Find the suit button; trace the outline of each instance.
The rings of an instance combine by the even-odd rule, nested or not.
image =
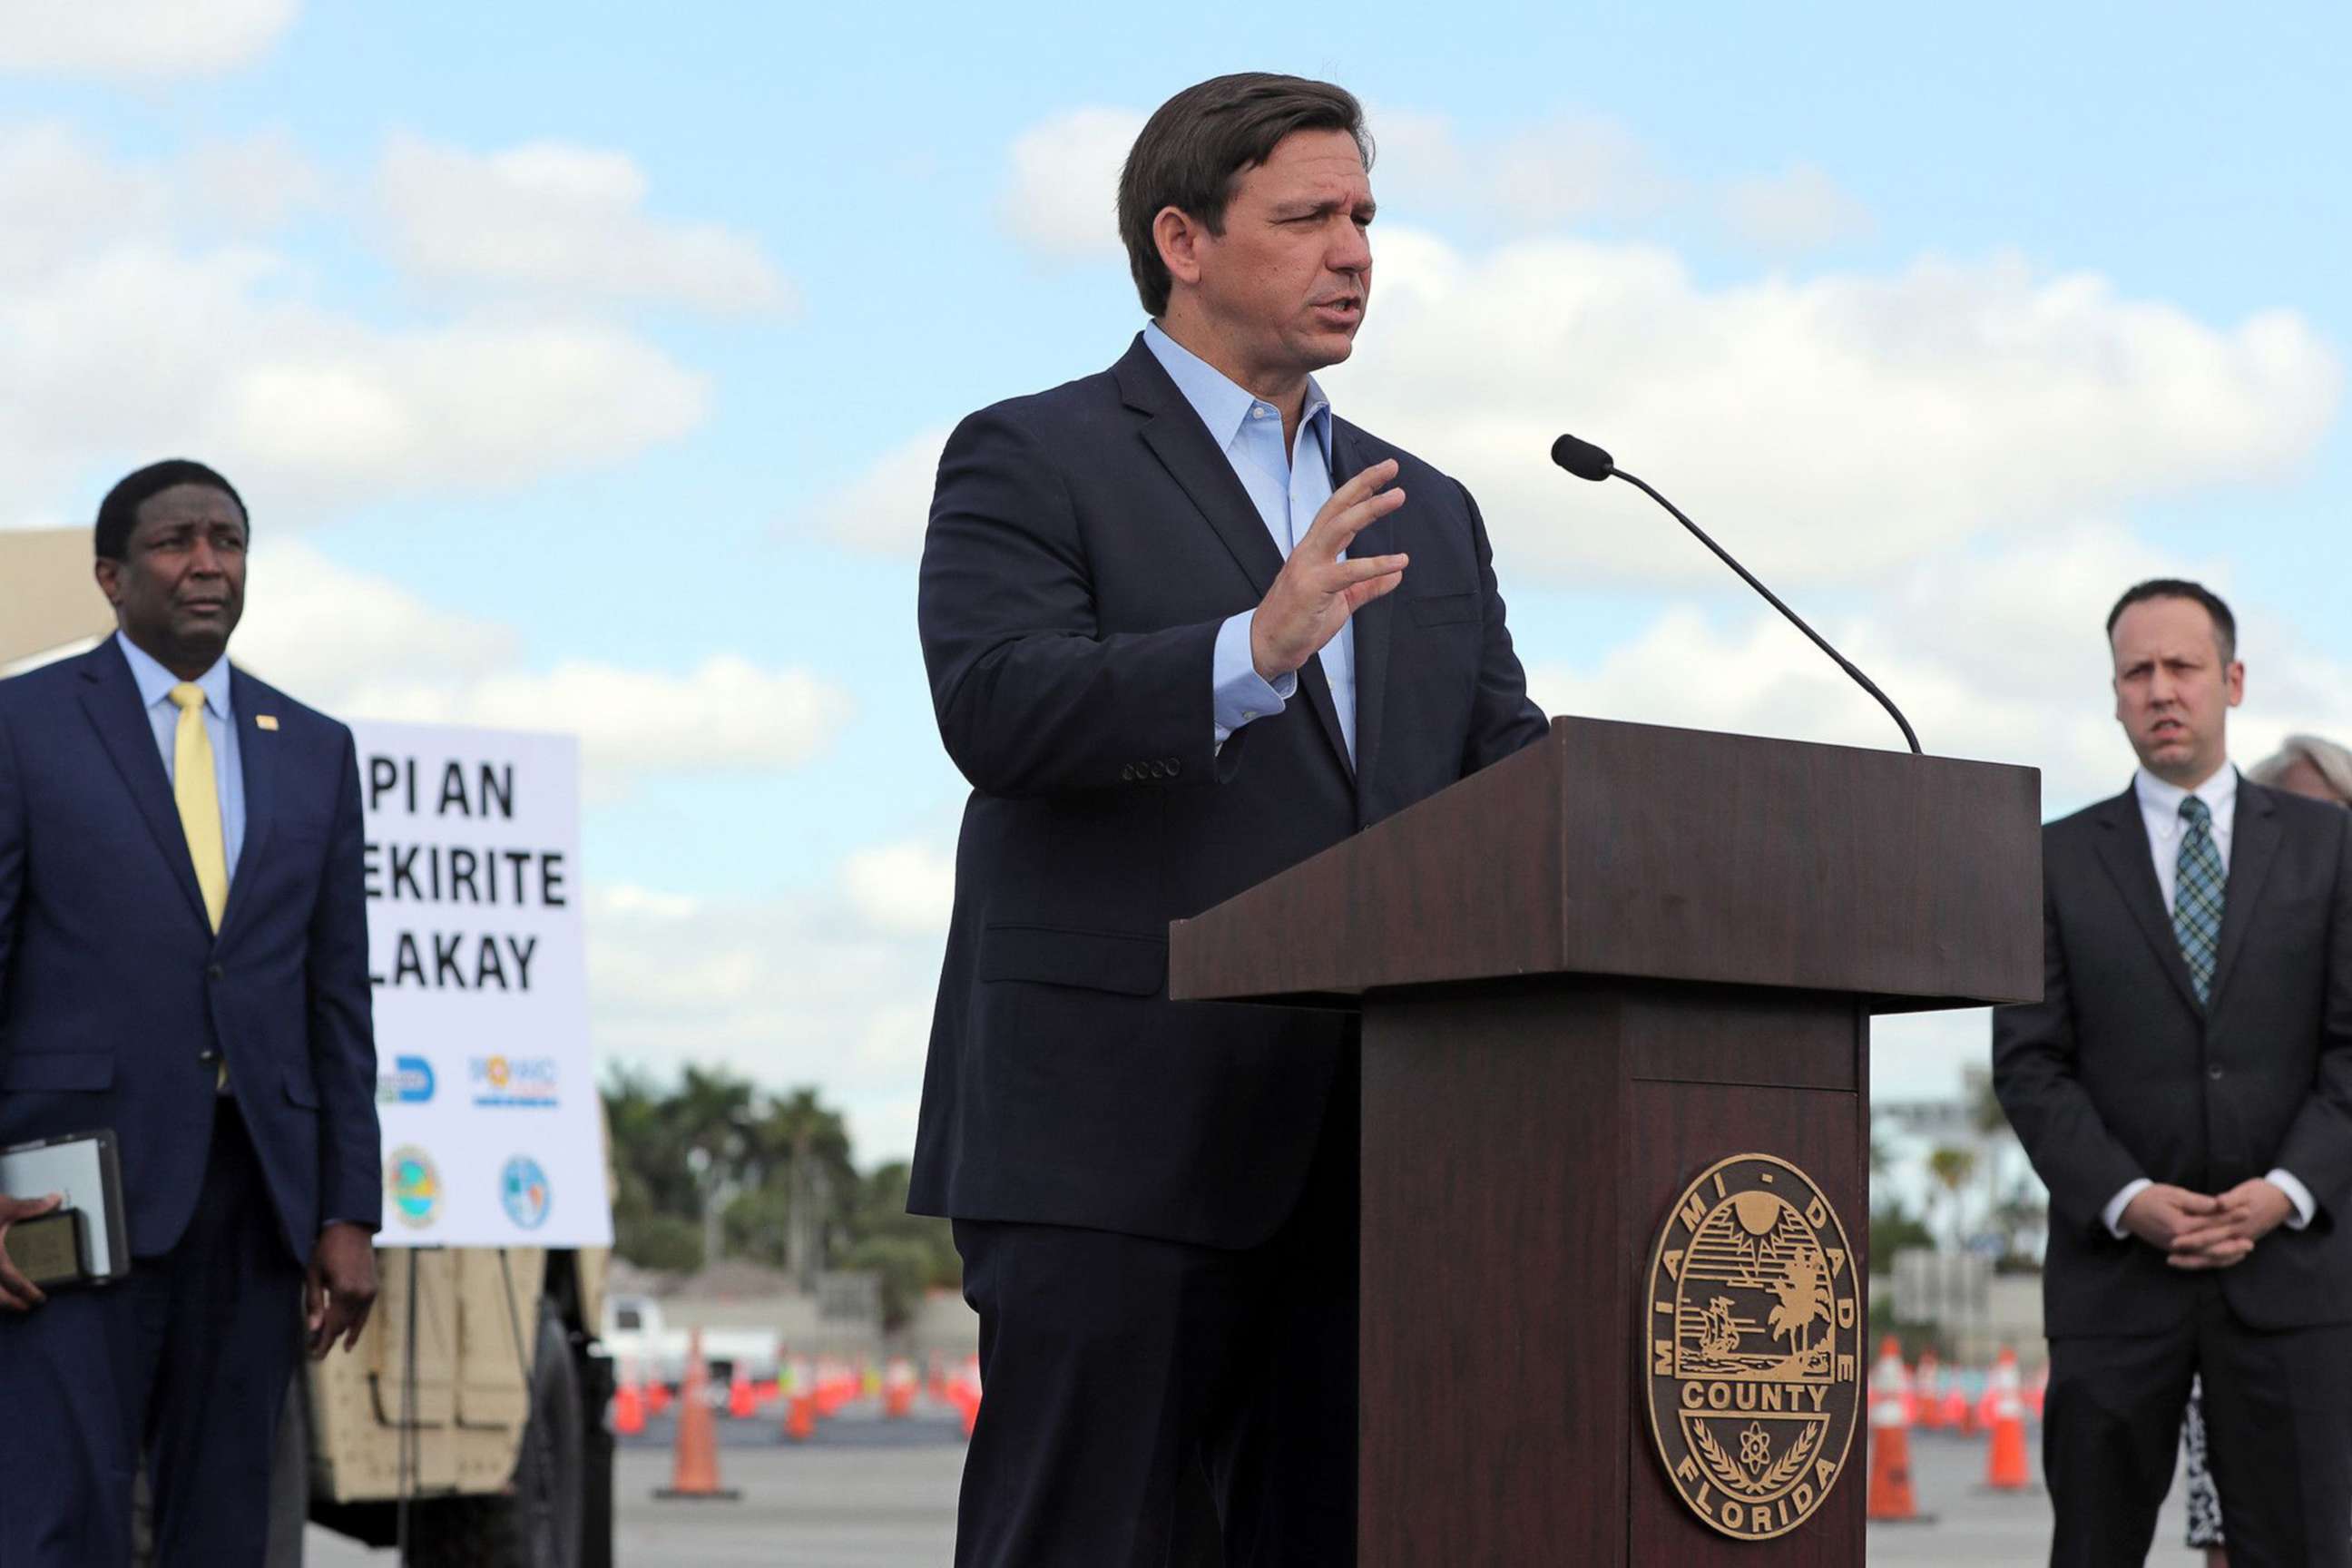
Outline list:
[[[217,1065],[221,1058],[221,1052],[215,1047],[207,1047],[198,1053],[197,1061],[202,1065],[209,1067]]]
[[[1168,761],[1167,765],[1168,775],[1171,777],[1176,776],[1181,771],[1181,759],[1172,758]]]
[[[225,969],[220,963],[213,963],[207,966],[206,973],[211,980],[217,982],[225,979]]]
[[[2220,1065],[2209,1066],[2208,1073],[2209,1079],[2219,1081],[2224,1077],[2224,1070]]]
[[[1151,776],[1158,778],[1163,778],[1167,776],[1167,770],[1164,762],[1155,761],[1150,764]]]
[[[1120,777],[1123,781],[1131,782],[1135,779],[1135,769],[1132,763],[1122,766]]]

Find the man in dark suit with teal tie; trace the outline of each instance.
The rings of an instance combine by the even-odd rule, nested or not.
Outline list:
[[[2352,1198],[2352,813],[2244,780],[2228,760],[2226,718],[2245,689],[2234,620],[2223,601],[2195,583],[2158,579],[2127,591],[2108,618],[2116,715],[2141,763],[2129,789],[2045,828],[2044,999],[1995,1013],[1993,1080],[2002,1104],[2051,1195],[2044,1309],[2052,1354],[2042,1452],[2056,1518],[2051,1563],[2069,1568],[2143,1563],[2171,1479],[2191,1377],[2202,1373],[2213,1471],[2229,1512],[2231,1561],[2241,1567],[2352,1565],[2352,1233],[2343,1223]]]
[[[372,1242],[382,1208],[357,765],[351,731],[228,665],[226,648],[242,611],[249,525],[242,498],[213,469],[176,459],[131,474],[104,500],[95,527],[96,580],[115,608],[120,631],[89,653],[0,683],[0,1144],[110,1128],[120,1146],[132,1274],[108,1288],[41,1293],[0,1256],[0,1560],[13,1567],[128,1563],[132,1479],[143,1463],[153,1489],[158,1559],[164,1563],[258,1563],[267,1549],[268,1454],[304,1328],[312,1354],[355,1342],[375,1292]],[[8,1225],[47,1207],[43,1194],[0,1195],[0,1249]]]

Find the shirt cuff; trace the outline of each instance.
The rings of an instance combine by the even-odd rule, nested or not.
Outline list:
[[[2307,1187],[2297,1178],[2283,1168],[2274,1168],[2267,1173],[2264,1178],[2286,1195],[2294,1210],[2294,1215],[2284,1222],[2289,1230],[2303,1230],[2310,1225],[2315,1214],[2315,1200]]]
[[[1214,645],[1213,665],[1213,708],[1215,746],[1220,749],[1234,731],[1250,721],[1281,711],[1297,690],[1297,672],[1286,673],[1278,683],[1267,683],[1255,670],[1250,645],[1251,624],[1255,610],[1235,614],[1221,626]]]
[[[2120,1240],[2127,1233],[2122,1224],[2123,1214],[2132,1200],[2140,1193],[2153,1184],[2151,1179],[2140,1178],[2126,1184],[2110,1202],[2103,1212],[2103,1221],[2110,1234]]]

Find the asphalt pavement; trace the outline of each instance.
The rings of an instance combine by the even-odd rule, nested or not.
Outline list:
[[[670,1480],[670,1426],[658,1419],[618,1454],[615,1479],[615,1560],[625,1568],[936,1568],[950,1562],[963,1445],[953,1414],[928,1408],[910,1420],[890,1422],[854,1410],[821,1426],[813,1443],[786,1446],[772,1421],[721,1422],[721,1483],[741,1493],[736,1501],[664,1501],[653,1494]],[[2050,1531],[2047,1496],[2042,1491],[1994,1492],[1984,1488],[1985,1441],[1913,1433],[1913,1470],[1918,1506],[1934,1522],[1869,1527],[1868,1562],[1974,1568],[2030,1568],[2046,1559]],[[309,1535],[308,1568],[381,1567],[397,1562],[391,1550],[369,1552],[313,1526]],[[2185,1508],[2177,1481],[2148,1562],[2162,1568],[2193,1568],[2202,1560],[2184,1546]]]

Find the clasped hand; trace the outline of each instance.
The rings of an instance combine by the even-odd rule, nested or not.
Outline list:
[[[2231,1268],[2252,1253],[2256,1242],[2284,1221],[2294,1210],[2285,1193],[2264,1178],[2253,1178],[2218,1194],[2208,1195],[2165,1184],[2154,1184],[2135,1195],[2120,1218],[2126,1232],[2166,1252],[2168,1265],[2187,1271]]]

